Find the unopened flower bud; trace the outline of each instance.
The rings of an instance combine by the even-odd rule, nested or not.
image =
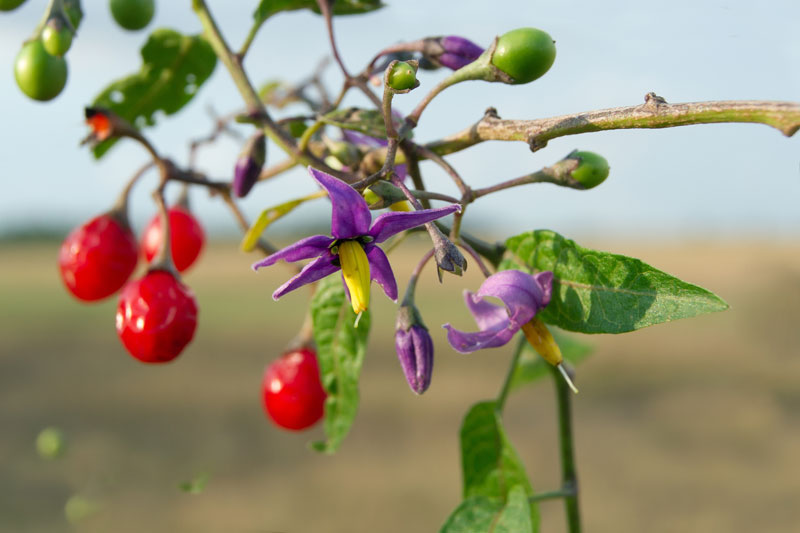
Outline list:
[[[422,321],[416,308],[413,304],[404,304],[398,311],[395,336],[395,345],[398,358],[409,386],[417,394],[422,394],[430,385],[433,367],[433,357],[434,353],[433,342],[429,333]]]
[[[248,140],[238,158],[235,166],[232,190],[237,197],[243,197],[247,195],[258,179],[266,159],[266,140],[263,132],[259,131]]]
[[[438,39],[444,51],[442,54],[435,58],[442,66],[455,70],[459,69],[477,59],[484,52],[483,48],[465,38],[457,36],[448,36]]]

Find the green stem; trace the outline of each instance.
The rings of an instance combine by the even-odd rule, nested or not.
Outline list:
[[[560,490],[555,490],[537,493],[536,493],[527,499],[531,502],[537,502],[554,499],[565,498],[572,496],[575,492],[573,491],[562,489],[558,489]]]
[[[555,385],[558,410],[560,455],[562,470],[562,490],[569,493],[564,497],[568,533],[581,533],[581,527],[578,496],[578,484],[574,448],[574,438],[572,428],[572,416],[571,409],[572,393],[565,380],[562,379],[555,367],[550,366]]]
[[[519,339],[515,348],[513,356],[501,390],[496,400],[495,410],[502,413],[511,387],[511,383],[522,351],[527,341],[523,335],[519,335]]]

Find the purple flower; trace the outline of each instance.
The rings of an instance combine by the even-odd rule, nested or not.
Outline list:
[[[409,386],[417,394],[422,394],[430,386],[433,368],[433,357],[434,353],[433,342],[429,333],[422,321],[417,310],[412,304],[405,303],[399,308],[395,336],[395,346],[397,355]]]
[[[358,314],[367,309],[369,301],[369,290],[370,280],[378,283],[389,298],[397,301],[397,284],[387,257],[378,245],[397,233],[429,222],[460,210],[460,206],[454,205],[435,209],[406,212],[391,212],[382,214],[373,221],[366,202],[361,195],[350,186],[334,177],[310,167],[309,171],[313,178],[327,191],[332,204],[331,236],[318,235],[305,238],[281,250],[254,264],[253,269],[274,265],[279,260],[291,262],[314,258],[300,272],[272,293],[275,300],[291,291],[341,270],[354,312]]]
[[[521,328],[529,323],[541,309],[549,303],[552,290],[553,272],[547,271],[532,275],[516,270],[507,270],[496,273],[485,280],[476,294],[465,291],[464,295],[466,304],[473,316],[479,328],[479,332],[469,333],[460,331],[447,324],[443,326],[447,331],[448,341],[455,350],[462,353],[470,353],[480,349],[498,347],[506,344]],[[484,297],[494,297],[502,301],[502,306],[487,301]]]
[[[484,52],[483,48],[465,38],[457,36],[447,36],[439,39],[439,43],[443,49],[442,53],[433,59],[443,66],[453,70],[457,70],[474,61]]]

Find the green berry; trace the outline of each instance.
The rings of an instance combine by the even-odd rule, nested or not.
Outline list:
[[[60,18],[53,18],[48,22],[43,31],[41,37],[45,50],[51,55],[61,57],[68,51],[71,46],[73,37],[73,33],[64,23]]]
[[[129,30],[140,30],[149,24],[153,17],[155,9],[155,5],[154,0],[110,0],[110,9],[113,17],[118,24],[123,28]]]
[[[387,81],[389,86],[393,89],[400,91],[403,90],[411,89],[416,86],[416,70],[413,66],[406,62],[401,61],[395,64],[391,69],[388,75]]]
[[[586,151],[576,151],[567,156],[571,159],[579,160],[577,168],[571,172],[571,176],[588,190],[602,183],[609,176],[609,165],[607,160],[603,157],[595,153]]]
[[[15,9],[25,2],[25,0],[0,0],[0,11],[10,11]]]
[[[41,40],[37,39],[25,43],[16,58],[14,70],[17,83],[21,90],[30,98],[41,101],[47,101],[56,97],[63,89],[67,80],[67,62],[62,58],[54,56],[47,53]]]
[[[37,437],[36,442],[36,449],[40,456],[45,459],[55,459],[61,456],[64,452],[66,448],[65,439],[63,433],[58,429],[53,427],[49,427],[42,430]]]
[[[499,38],[491,62],[499,69],[507,74],[513,79],[515,84],[522,84],[530,82],[544,75],[550,68],[554,62],[556,54],[556,50],[554,42],[550,35],[541,30],[533,28],[519,28],[506,33]]]

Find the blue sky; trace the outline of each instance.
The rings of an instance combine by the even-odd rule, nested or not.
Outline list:
[[[800,100],[800,3],[793,1],[750,2],[676,1],[658,5],[640,2],[440,1],[388,1],[389,7],[367,16],[337,18],[336,27],[343,56],[351,70],[358,70],[377,49],[395,42],[432,35],[459,34],[485,46],[496,35],[523,25],[547,30],[557,42],[558,57],[550,73],[530,85],[516,86],[470,82],[451,88],[429,106],[415,136],[423,142],[460,130],[479,119],[486,107],[495,106],[503,118],[531,119],[593,109],[639,104],[650,90],[673,102],[740,99]],[[639,237],[652,233],[665,237],[797,237],[800,233],[800,135],[790,139],[763,125],[711,125],[680,128],[584,134],[551,141],[547,149],[532,154],[524,143],[488,142],[449,158],[468,183],[479,187],[534,171],[557,160],[575,148],[602,153],[613,168],[609,180],[596,190],[581,192],[540,184],[495,195],[472,205],[464,227],[478,233],[489,227],[496,237],[527,229],[551,228],[571,236]],[[69,84],[60,97],[47,105],[28,100],[15,86],[12,64],[22,41],[33,31],[47,1],[29,0],[18,11],[0,14],[0,147],[0,232],[19,227],[78,223],[108,208],[127,179],[148,157],[133,143],[121,143],[99,162],[77,144],[86,132],[81,111],[108,82],[139,69],[139,50],[149,31],[126,33],[113,23],[105,0],[84,0],[85,18],[69,56]],[[292,81],[304,78],[328,51],[322,20],[307,11],[274,16],[262,29],[244,66],[257,84],[274,77]],[[189,139],[207,134],[211,125],[205,110],[210,103],[221,114],[241,108],[241,101],[222,64],[184,112],[164,120],[147,133],[162,152],[185,163]],[[315,190],[312,181],[300,169],[252,192],[242,205],[251,219],[264,207]],[[209,1],[227,38],[237,47],[248,30],[255,1]],[[159,1],[155,21],[147,28],[170,27],[189,34],[201,30],[187,2]],[[230,178],[239,145],[228,139],[200,154],[200,167],[217,179]],[[232,219],[222,205],[198,190],[191,196],[199,216],[213,233],[235,232]],[[152,175],[134,191],[132,210],[135,227],[141,227],[155,210],[149,196],[155,180]],[[407,112],[445,74],[424,72],[420,88],[395,100],[397,109]],[[439,191],[455,190],[436,166],[424,164],[427,184]],[[296,218],[327,217],[328,209],[321,202],[299,209]],[[336,88],[341,78],[332,66],[325,77]],[[271,145],[267,159],[273,164],[284,157]],[[358,106],[365,101],[355,96],[344,103]],[[278,228],[290,228],[290,219],[280,222]]]

